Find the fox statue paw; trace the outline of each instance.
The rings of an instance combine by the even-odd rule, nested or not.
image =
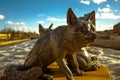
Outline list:
[[[86,72],[85,73],[82,69],[79,73],[75,73],[72,75],[77,76],[83,76],[87,73]]]

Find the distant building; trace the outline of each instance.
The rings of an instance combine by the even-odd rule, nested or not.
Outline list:
[[[116,24],[113,26],[114,33],[118,33],[120,36],[120,22]]]
[[[109,30],[101,31],[97,31],[98,37],[98,39],[109,39],[116,40],[120,40],[120,22],[114,25],[113,26],[113,30]]]
[[[120,40],[120,22],[116,24],[113,26],[113,32],[114,32],[110,37],[110,39],[116,40]]]

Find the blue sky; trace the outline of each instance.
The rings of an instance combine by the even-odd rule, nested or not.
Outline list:
[[[38,25],[39,23],[43,24],[43,26],[47,28],[52,22],[54,24],[54,28],[60,25],[66,25],[66,14],[69,7],[71,7],[76,15],[78,17],[82,16],[85,14],[90,12],[94,10],[96,11],[96,24],[97,22],[96,29],[97,31],[109,29],[112,29],[113,25],[119,22],[120,22],[120,0],[0,0],[0,30],[4,28],[4,26],[12,28],[16,30],[33,31],[39,32],[38,31]]]

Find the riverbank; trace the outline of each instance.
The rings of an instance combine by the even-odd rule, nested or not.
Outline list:
[[[27,41],[32,40],[28,38],[28,39],[15,40],[3,41],[0,42],[0,47],[8,45],[10,45],[18,43]]]

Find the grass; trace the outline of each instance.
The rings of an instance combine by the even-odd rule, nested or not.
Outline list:
[[[97,46],[102,47],[115,49],[120,50],[120,40],[107,40],[99,39],[101,40],[97,40],[94,42],[90,44],[93,46]]]

